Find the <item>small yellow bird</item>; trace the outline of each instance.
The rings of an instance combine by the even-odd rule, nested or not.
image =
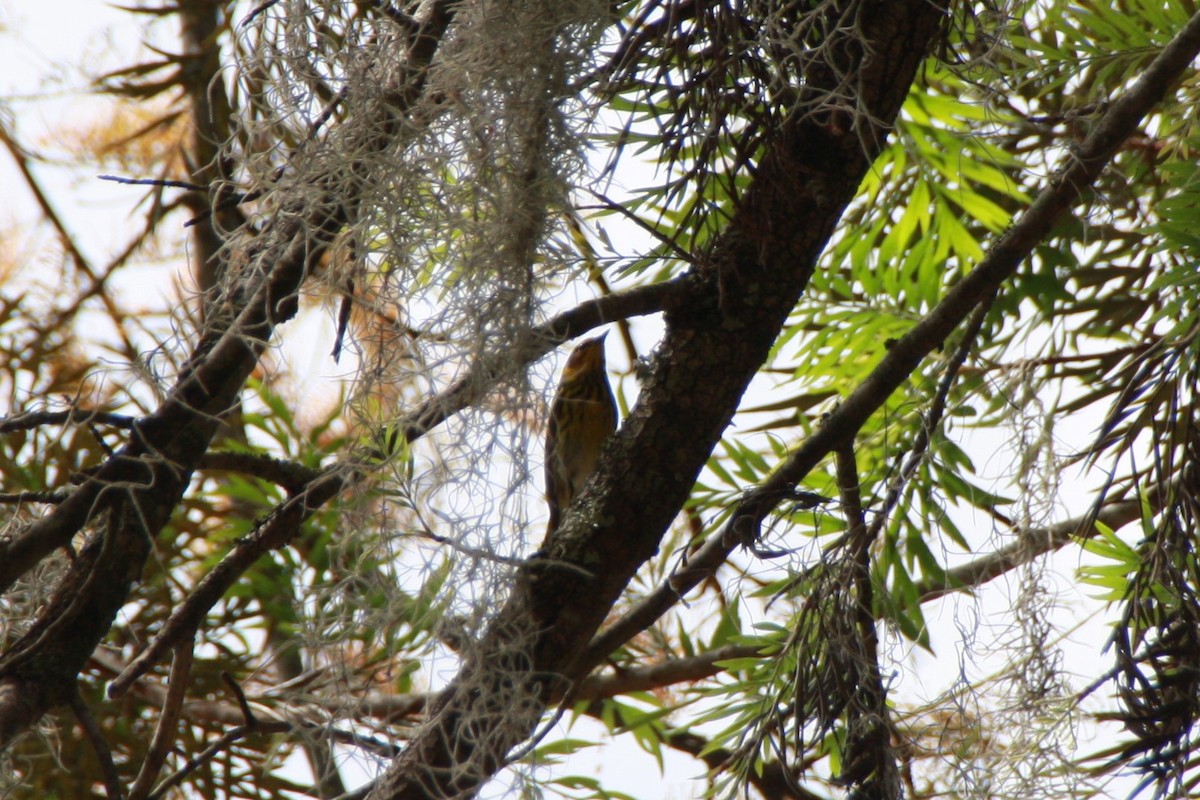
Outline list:
[[[607,377],[604,346],[605,334],[580,343],[569,355],[551,408],[545,447],[545,474],[546,494],[549,511],[548,535],[556,530],[566,509],[595,469],[604,443],[616,429],[617,406]]]

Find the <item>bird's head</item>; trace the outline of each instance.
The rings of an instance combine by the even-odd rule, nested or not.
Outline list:
[[[584,341],[577,345],[568,358],[563,373],[564,380],[569,380],[578,375],[595,370],[603,370],[605,363],[604,341],[607,333]]]

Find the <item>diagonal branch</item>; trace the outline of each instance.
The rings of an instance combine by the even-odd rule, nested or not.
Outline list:
[[[117,698],[124,694],[137,679],[157,663],[169,650],[194,636],[208,613],[251,565],[268,552],[286,544],[305,521],[353,480],[345,469],[332,469],[277,507],[255,531],[241,540],[233,550],[206,575],[183,603],[175,610],[154,639],[108,686],[108,697]]]
[[[84,733],[85,738],[91,743],[95,755],[100,765],[100,770],[104,780],[106,796],[114,799],[122,797],[119,776],[110,750],[101,727],[96,721],[82,696],[77,689],[70,694],[69,702]]]
[[[69,422],[76,424],[89,424],[96,423],[126,429],[132,428],[135,418],[127,415],[76,408],[64,411],[51,411],[29,412],[0,418],[0,434],[29,430],[46,425],[59,425]]]
[[[275,480],[294,494],[274,508],[257,530],[240,540],[234,548],[178,607],[148,646],[108,686],[109,697],[119,697],[128,691],[137,679],[160,661],[170,649],[193,636],[209,611],[261,556],[290,542],[303,523],[339,493],[362,481],[368,467],[337,464],[318,472],[284,462],[238,454],[211,453],[201,458],[201,467],[238,468]],[[503,362],[496,357],[478,364],[464,377],[405,416],[394,427],[411,444],[441,422],[487,395],[505,370],[511,370],[515,364],[522,369],[560,343],[607,321],[660,311],[664,299],[675,287],[674,281],[627,290],[584,303],[528,331],[523,338],[525,344],[507,352]]]
[[[512,348],[501,353],[484,356],[462,378],[397,421],[394,428],[407,442],[413,442],[453,415],[477,402],[491,391],[501,376],[525,368],[564,342],[606,323],[661,312],[673,296],[679,296],[684,288],[683,279],[636,287],[587,301],[529,330],[518,337]]]
[[[687,567],[673,575],[591,643],[580,658],[576,674],[586,674],[609,653],[652,624],[690,590],[714,574],[739,542],[752,542],[763,520],[826,455],[850,440],[932,350],[938,347],[979,303],[1001,287],[1065,212],[1079,201],[1118,148],[1175,83],[1200,51],[1200,16],[1198,12],[1157,57],[1133,86],[1112,104],[1076,152],[1069,154],[1062,169],[1019,220],[994,244],[979,265],[948,292],[941,302],[890,349],[875,369],[769,479],[746,493],[723,529],[690,556]]]
[[[324,176],[329,185],[317,187],[329,195],[323,203],[308,201],[303,197],[288,198],[296,207],[275,217],[275,224],[243,243],[247,259],[260,264],[263,279],[242,287],[230,297],[244,297],[235,317],[215,326],[202,337],[180,379],[159,408],[136,423],[132,441],[54,512],[36,522],[11,540],[0,542],[0,590],[4,590],[42,558],[64,544],[81,529],[110,487],[147,479],[144,464],[136,463],[149,454],[166,459],[181,475],[190,471],[206,448],[220,416],[231,407],[276,326],[295,313],[298,287],[355,207],[335,200],[343,193],[355,194],[344,187],[345,176]],[[418,48],[410,54],[409,85],[396,92],[396,103],[407,98],[406,108],[416,102],[429,63],[452,16],[453,2],[445,0],[433,10]],[[380,150],[395,143],[389,132],[400,125],[393,120],[372,141]],[[173,509],[170,495],[159,492],[154,504]],[[380,109],[391,120],[396,109]]]
[[[184,641],[176,648],[158,722],[145,757],[128,795],[128,800],[145,800],[165,765],[170,751],[173,746],[189,681],[194,655],[194,643]]]
[[[1057,551],[1073,540],[1093,537],[1099,532],[1097,524],[1115,530],[1140,519],[1144,510],[1140,497],[1111,502],[1092,512],[1043,528],[1016,531],[1016,540],[1000,549],[960,566],[947,570],[942,580],[927,580],[917,585],[916,592],[922,604],[954,592],[967,591],[980,586],[1038,557]],[[1149,511],[1154,514],[1164,509],[1174,489],[1160,488],[1149,493]]]
[[[887,522],[905,487],[924,460],[934,433],[940,426],[944,415],[949,394],[980,332],[997,294],[993,292],[976,306],[967,320],[962,338],[950,359],[939,382],[931,404],[923,417],[923,423],[910,450],[906,455],[897,473],[889,483],[884,499],[871,523],[868,539],[874,540]]]
[[[829,26],[831,40],[821,54],[837,61],[798,89],[810,100],[843,88],[840,76],[853,75],[861,109],[854,128],[831,125],[817,114],[797,114],[770,131],[762,158],[727,229],[717,235],[705,260],[687,272],[665,306],[666,331],[636,403],[618,433],[607,443],[598,467],[566,513],[560,527],[518,577],[514,591],[475,647],[465,652],[462,670],[429,709],[429,718],[369,795],[377,800],[473,795],[506,761],[506,756],[533,733],[549,699],[583,671],[579,656],[638,568],[656,552],[663,534],[679,510],[754,374],[761,366],[813,270],[818,255],[887,134],[915,74],[942,29],[943,9],[925,0],[879,2],[865,0],[859,28]]]
[[[280,211],[259,232],[243,231],[244,241],[232,243],[249,267],[226,298],[225,312],[201,338],[175,386],[152,414],[135,421],[130,440],[62,503],[0,547],[0,589],[5,588],[49,553],[67,543],[91,521],[105,521],[65,573],[52,598],[25,634],[0,658],[0,748],[39,720],[47,710],[69,699],[78,674],[126,601],[157,535],[168,521],[216,431],[222,414],[232,407],[278,325],[296,314],[300,285],[345,224],[357,215],[361,185],[372,177],[360,161],[353,175],[331,174],[315,166],[313,180],[279,197]],[[429,67],[454,16],[456,3],[443,0],[429,4],[425,26],[406,53],[387,103],[338,131],[362,151],[395,147],[415,135],[418,126],[405,126],[405,117],[421,99]]]

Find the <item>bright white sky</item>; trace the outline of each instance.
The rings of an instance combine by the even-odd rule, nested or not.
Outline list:
[[[83,93],[88,76],[131,62],[138,52],[139,24],[130,15],[95,0],[64,0],[52,3],[0,0],[0,95],[16,99],[0,109],[23,142],[40,152],[53,155],[57,149],[46,133],[64,125],[79,124],[102,108],[102,102]],[[963,673],[977,678],[995,668],[1003,654],[997,650],[989,660],[987,641],[1005,640],[1018,635],[1010,616],[1019,582],[1000,579],[977,599],[951,598],[925,608],[942,644],[936,657],[910,649],[894,654],[898,671],[892,690],[909,699],[933,699]],[[93,175],[39,168],[39,175],[71,229],[77,233],[87,255],[100,262],[123,244],[122,220],[134,213],[131,204],[141,193],[94,179]],[[634,747],[622,745],[618,755],[594,760],[576,759],[568,773],[601,774],[608,787],[646,797],[689,797],[696,789],[690,778],[703,773],[699,762],[668,753],[668,780],[660,778],[655,763]],[[1053,559],[1054,568],[1045,574],[1046,591],[1051,592],[1059,608],[1055,622],[1065,631],[1097,608],[1074,578],[1079,555],[1071,550]],[[0,198],[0,231],[36,219],[37,211],[8,154],[0,152]],[[1093,621],[1074,631],[1060,655],[1066,673],[1095,675],[1107,629]],[[999,441],[983,452],[993,452],[992,462],[976,464],[995,476],[1007,473],[1013,464]],[[976,526],[979,542],[987,540],[994,523],[989,519],[959,520],[966,532]],[[984,652],[973,656],[958,653],[957,638],[965,630],[967,641]],[[1076,432],[1084,442],[1086,424]],[[1123,787],[1113,796],[1125,796]],[[1064,516],[1060,508],[1053,519]],[[1086,681],[1075,680],[1076,689]]]
[[[103,107],[103,101],[86,96],[87,77],[127,61],[138,46],[137,28],[130,15],[96,0],[65,0],[53,3],[0,0],[0,96],[14,98],[3,111],[24,144],[40,152],[55,153],[54,141],[46,139],[49,130],[80,123]],[[83,191],[74,206],[86,215],[110,216],[113,212],[112,203],[131,193],[113,191],[113,185],[91,180],[71,187]],[[28,193],[14,181],[11,158],[0,159],[0,177],[3,181],[6,216],[29,214]],[[66,214],[72,194],[55,193]],[[87,223],[71,213],[77,230]],[[43,172],[39,174],[48,182],[55,178]],[[89,234],[86,244],[96,240]]]

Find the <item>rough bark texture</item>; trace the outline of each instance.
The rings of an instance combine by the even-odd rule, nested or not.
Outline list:
[[[837,26],[822,52],[835,62],[813,65],[800,92],[802,101],[852,87],[858,110],[794,116],[772,135],[738,212],[701,264],[682,278],[610,302],[617,316],[664,308],[666,331],[637,404],[607,449],[599,470],[538,558],[526,565],[512,596],[480,643],[468,649],[461,674],[431,706],[428,719],[374,790],[376,799],[470,796],[502,767],[514,747],[529,739],[551,698],[563,696],[608,651],[592,638],[637,569],[654,553],[812,273],[814,263],[882,142],[946,17],[943,5],[923,0],[864,0],[833,5],[854,11],[853,25]],[[33,627],[0,658],[0,747],[73,696],[77,676],[130,596],[155,537],[169,519],[213,437],[220,415],[233,405],[276,327],[294,313],[297,293],[312,264],[357,209],[330,188],[326,203],[278,203],[287,212],[231,250],[231,260],[261,266],[261,279],[247,280],[218,307],[178,383],[157,411],[138,421],[128,443],[53,511],[0,546],[0,590],[85,530],[90,536]],[[1099,173],[1108,158],[1200,47],[1199,15],[1137,84],[1117,103],[1035,205],[931,314],[891,349],[878,368],[769,482],[745,500],[746,518],[767,513],[788,481],[795,482],[836,446],[847,444],[874,409],[960,321],[971,303],[1000,284]],[[423,75],[452,19],[454,2],[440,2],[409,44],[410,74],[382,109],[365,109],[356,152],[397,146],[404,112],[419,98]],[[345,473],[330,471],[312,479],[243,543],[247,561],[285,542],[303,519],[344,487]],[[413,439],[467,403],[485,382],[466,383],[413,414],[401,431]],[[214,568],[176,619],[184,630],[200,621],[239,572]],[[582,306],[549,333],[575,330],[606,318],[598,304]],[[192,46],[201,49],[216,21],[201,14],[187,20]],[[716,539],[691,561],[720,563],[737,541]],[[201,247],[205,265],[221,272],[213,259],[224,243],[213,238]],[[549,345],[536,335],[513,351],[544,352]],[[978,565],[983,572],[1007,569],[1008,560]],[[671,602],[687,584],[673,584]]]
[[[719,238],[707,262],[692,271],[665,303],[667,330],[637,404],[606,451],[598,471],[544,551],[547,559],[529,565],[526,578],[454,682],[440,697],[428,721],[371,794],[377,799],[469,796],[498,770],[509,751],[530,736],[553,687],[577,675],[573,664],[639,566],[655,553],[662,535],[674,517],[812,273],[814,263],[888,131],[916,73],[937,38],[945,16],[944,6],[918,0],[911,2],[862,2],[855,31],[845,30],[825,49],[844,61],[830,66],[828,81],[841,75],[858,90],[858,130],[836,113],[792,119],[773,139],[735,218]],[[831,91],[815,77],[805,92]]]
[[[65,702],[81,669],[111,627],[150,551],[152,541],[170,518],[217,429],[219,417],[233,406],[276,327],[296,314],[299,287],[340,228],[357,212],[331,189],[327,203],[281,200],[286,210],[261,232],[247,238],[231,260],[255,266],[225,299],[222,314],[214,316],[173,389],[155,412],[137,421],[129,442],[54,510],[11,539],[0,543],[0,592],[55,549],[66,546],[90,523],[98,528],[62,580],[52,600],[33,625],[0,659],[0,748],[33,725],[52,708]],[[419,96],[426,70],[452,17],[449,4],[436,4],[427,24],[412,37],[407,72],[387,107],[379,108],[361,135],[379,149],[395,144],[402,114]]]

